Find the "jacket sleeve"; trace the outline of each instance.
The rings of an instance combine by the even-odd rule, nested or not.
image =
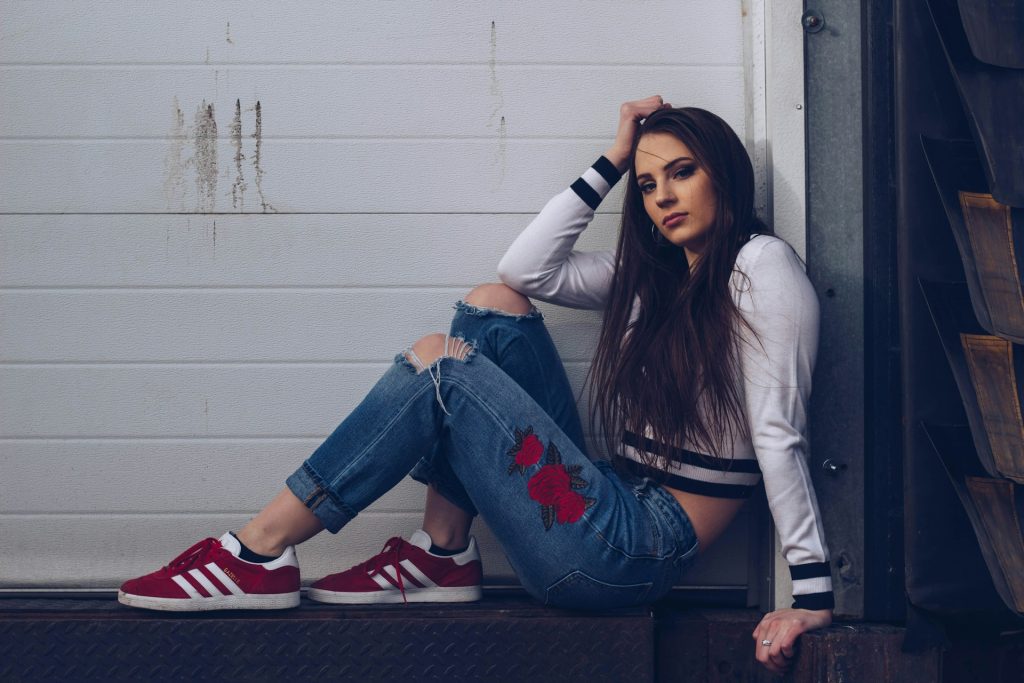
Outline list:
[[[599,204],[621,176],[613,164],[603,156],[568,188],[551,199],[511,245],[498,265],[498,276],[505,284],[525,295],[567,307],[590,309],[603,309],[607,300],[615,268],[613,251],[580,252],[573,249],[575,242],[592,219]]]
[[[746,411],[752,443],[763,476],[767,499],[793,581],[794,607],[810,609],[834,608],[829,558],[822,521],[809,470],[807,438],[807,409],[819,335],[819,301],[797,255],[785,241],[762,235],[760,249],[733,274],[738,307],[751,329],[742,328],[740,355]]]

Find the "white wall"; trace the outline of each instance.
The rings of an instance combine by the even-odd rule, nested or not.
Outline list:
[[[763,60],[764,27],[736,0],[613,2],[141,2],[4,1],[0,3],[0,534],[0,588],[106,587],[158,566],[199,538],[241,526],[358,401],[397,351],[426,332],[445,329],[452,302],[478,282],[493,280],[495,264],[511,240],[550,196],[570,183],[609,144],[621,101],[660,92],[670,102],[711,108],[733,125],[764,167]],[[299,550],[307,581],[362,560],[391,535],[418,527],[423,488],[407,480],[336,536],[323,534]],[[592,352],[599,316],[544,306],[556,342],[578,388]],[[747,583],[747,518],[742,515],[736,527],[688,577],[691,584],[726,586]],[[612,246],[620,192],[614,193],[580,243],[584,249]],[[512,575],[493,538],[480,526],[490,581],[510,581]]]

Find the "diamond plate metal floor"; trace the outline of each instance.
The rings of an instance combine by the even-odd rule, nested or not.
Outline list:
[[[596,683],[601,681],[722,683],[779,681],[756,664],[751,633],[761,616],[756,610],[700,607],[672,598],[648,608],[582,613],[546,608],[518,592],[487,591],[482,602],[457,605],[407,605],[341,608],[304,601],[298,609],[275,612],[164,613],[130,609],[109,599],[0,598],[0,682],[50,681],[445,681]],[[789,682],[849,681],[855,683],[973,683],[979,680],[1019,683],[1024,666],[1024,631],[976,631],[971,638],[955,640],[949,648],[912,654],[902,652],[904,628],[882,624],[839,622],[827,629],[802,635]]]
[[[648,681],[654,679],[654,621],[649,610],[636,609],[587,614],[545,608],[526,598],[499,596],[474,604],[450,606],[422,605],[339,608],[304,601],[299,609],[276,612],[229,612],[182,615],[129,609],[111,600],[0,600],[0,681],[186,680],[251,681],[313,680],[372,681]]]

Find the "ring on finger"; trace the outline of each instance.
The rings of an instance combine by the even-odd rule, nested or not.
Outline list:
[[[772,644],[772,640],[768,639],[764,639],[760,642],[762,646],[769,646]]]

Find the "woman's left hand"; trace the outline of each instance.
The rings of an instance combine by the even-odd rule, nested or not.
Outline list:
[[[777,675],[784,675],[789,669],[793,661],[795,644],[799,635],[807,631],[828,626],[832,621],[832,609],[813,610],[784,608],[766,614],[752,634],[755,641],[755,655],[757,660],[770,671]],[[762,641],[770,641],[770,645],[764,645]]]

